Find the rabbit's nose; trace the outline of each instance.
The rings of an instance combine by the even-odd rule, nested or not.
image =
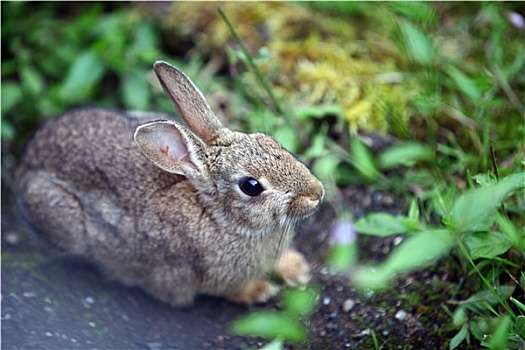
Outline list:
[[[316,206],[317,205],[320,204],[324,196],[325,192],[324,187],[321,181],[320,181],[316,179],[315,180],[310,187],[310,188],[307,194],[308,199],[313,202],[317,202]]]

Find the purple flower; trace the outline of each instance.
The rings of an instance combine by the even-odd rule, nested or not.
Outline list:
[[[354,243],[356,239],[356,233],[353,226],[352,221],[338,220],[332,227],[330,234],[330,241],[332,245],[345,245]]]
[[[520,14],[516,12],[509,12],[507,15],[508,19],[514,27],[521,29],[525,27],[525,22],[524,17]]]

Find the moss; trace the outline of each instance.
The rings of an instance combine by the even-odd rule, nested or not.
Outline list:
[[[391,122],[406,125],[408,120],[408,100],[417,89],[400,83],[398,74],[393,80],[384,72],[396,72],[396,46],[377,31],[382,29],[378,23],[389,23],[389,21],[371,21],[367,28],[362,27],[363,22],[324,13],[308,7],[287,3],[254,2],[250,3],[224,3],[220,4],[253,54],[263,47],[267,48],[271,54],[270,58],[258,62],[260,68],[266,76],[271,77],[274,91],[291,106],[332,104],[339,103],[343,109],[341,117],[353,132],[361,130],[389,131]],[[232,36],[216,12],[216,3],[175,3],[165,23],[166,27],[195,42],[197,50],[204,54],[222,52],[232,41]],[[242,78],[245,86],[257,87],[255,78],[245,74]],[[385,12],[387,7],[377,4],[378,12]],[[374,40],[359,40],[368,36]]]

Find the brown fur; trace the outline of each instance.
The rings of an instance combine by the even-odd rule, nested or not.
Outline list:
[[[156,62],[155,70],[165,90],[171,98],[188,127],[154,114],[146,114],[142,119],[125,112],[93,108],[71,111],[46,123],[36,134],[29,144],[16,174],[18,181],[17,187],[22,209],[33,226],[54,244],[67,251],[88,259],[122,282],[140,286],[159,299],[176,306],[191,304],[196,293],[223,296],[235,301],[246,303],[265,301],[276,293],[277,288],[265,280],[265,276],[275,268],[287,284],[305,284],[310,272],[304,259],[297,251],[281,254],[292,224],[316,210],[324,194],[323,186],[310,172],[271,137],[260,134],[244,134],[224,128],[215,116],[199,91],[183,73],[163,62]],[[239,189],[238,182],[245,175],[258,179],[265,189],[259,196],[249,197]]]

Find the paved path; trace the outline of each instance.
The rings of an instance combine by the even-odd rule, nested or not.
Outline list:
[[[69,257],[58,257],[47,249],[35,249],[30,238],[8,209],[2,212],[2,312],[2,349],[148,349],[153,350],[214,348],[215,342],[223,346],[228,337],[228,325],[230,321],[246,312],[246,308],[221,299],[201,297],[191,309],[175,309],[152,298],[137,288],[128,288],[104,278],[93,266]],[[236,345],[240,339],[231,339]]]

